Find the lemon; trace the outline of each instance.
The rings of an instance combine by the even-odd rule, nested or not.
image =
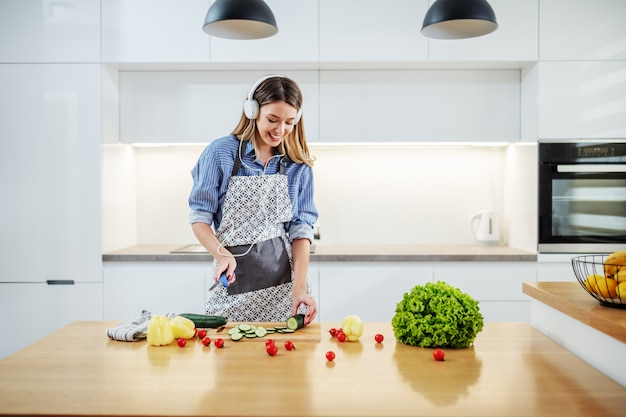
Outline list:
[[[601,295],[605,298],[611,298],[617,295],[617,283],[614,279],[608,278],[603,278],[596,281],[597,295]]]
[[[593,293],[597,293],[597,282],[605,277],[599,274],[591,274],[584,280],[584,285],[589,291]]]

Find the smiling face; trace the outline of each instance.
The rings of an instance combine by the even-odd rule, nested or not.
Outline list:
[[[257,131],[257,146],[261,149],[268,151],[278,146],[284,139],[288,135],[293,131],[295,124],[295,120],[297,113],[297,109],[283,101],[275,101],[261,106],[259,110],[259,115],[256,121]]]

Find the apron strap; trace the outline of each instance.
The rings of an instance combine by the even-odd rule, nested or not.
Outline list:
[[[242,156],[240,151],[242,147],[247,146],[247,141],[241,144],[240,148],[239,146],[237,151],[238,155],[235,158],[232,172],[230,177],[237,176],[240,169],[242,165]],[[284,157],[279,160],[279,173],[282,175],[286,175],[286,161]]]

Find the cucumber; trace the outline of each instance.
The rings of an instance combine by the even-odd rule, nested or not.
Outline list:
[[[201,314],[187,313],[177,314],[193,321],[196,328],[217,328],[226,325],[227,321],[227,317],[220,316]]]
[[[255,329],[255,333],[257,337],[263,337],[267,335],[268,333],[268,332],[264,327],[260,326]]]
[[[242,333],[237,332],[230,334],[230,336],[231,340],[236,341],[237,341],[241,340],[244,336],[244,334]]]
[[[296,330],[304,327],[304,314],[297,314],[293,316],[288,318],[286,323],[287,329],[292,330]]]
[[[238,325],[239,330],[243,332],[246,332],[252,329],[252,325],[251,325],[247,323],[243,323]]]

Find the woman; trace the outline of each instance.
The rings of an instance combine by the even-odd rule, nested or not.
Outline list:
[[[192,230],[199,241],[214,257],[214,276],[216,280],[223,272],[227,276],[229,286],[220,285],[208,295],[206,314],[223,315],[234,321],[285,321],[289,316],[300,312],[305,314],[305,324],[309,324],[317,314],[317,304],[309,294],[307,275],[314,224],[318,216],[313,199],[313,159],[309,154],[302,118],[302,95],[297,83],[281,75],[271,75],[262,78],[253,85],[248,95],[239,123],[231,135],[215,140],[204,150],[192,172],[194,183],[189,199]]]

